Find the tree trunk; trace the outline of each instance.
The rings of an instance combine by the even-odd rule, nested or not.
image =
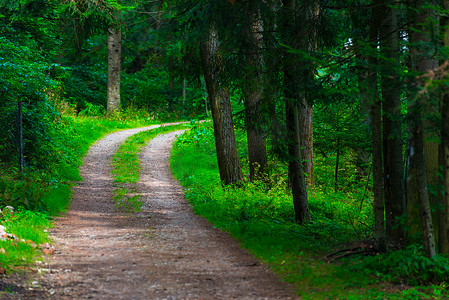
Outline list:
[[[263,84],[262,70],[263,62],[261,47],[261,33],[262,31],[259,11],[254,6],[254,2],[248,1],[249,8],[247,11],[247,22],[245,25],[244,35],[246,47],[246,51],[244,85],[244,99],[246,118],[245,122],[247,132],[248,150],[250,173],[250,179],[254,180],[262,178],[266,172],[267,166],[267,161],[266,142],[265,135],[263,131],[263,120],[261,115],[261,111]]]
[[[303,78],[298,78],[298,59],[297,55],[285,51],[283,59],[284,77],[284,93],[286,109],[286,120],[289,162],[288,166],[289,174],[289,179],[291,184],[296,221],[301,224],[311,220],[308,203],[304,171],[301,154],[299,127],[298,105],[304,96],[299,88],[300,85],[298,81]],[[284,43],[294,49],[300,44],[298,39],[301,38],[295,30],[295,24],[296,20],[295,13],[295,0],[283,0],[283,33]]]
[[[439,252],[447,254],[449,253],[449,88],[443,85],[443,90],[441,111],[442,125],[441,132],[442,162],[444,173],[444,178],[443,182],[444,190],[444,194],[442,198],[442,204],[443,210],[440,214],[440,220],[439,237],[438,241],[439,245]],[[446,13],[441,19],[441,25],[442,33],[444,37],[443,42],[443,47],[449,47],[449,17]],[[447,11],[449,8],[449,0],[442,0],[442,8]],[[447,72],[449,63],[449,58],[445,56],[443,63]],[[449,76],[446,75],[444,77],[447,81]]]
[[[304,97],[302,102],[299,116],[300,132],[300,139],[304,146],[305,147],[301,147],[301,153],[303,160],[304,167],[304,171],[307,175],[306,180],[307,186],[311,187],[315,186],[314,170],[313,155],[313,110],[312,105],[310,105]]]
[[[286,92],[286,119],[288,143],[288,151],[289,157],[288,172],[292,190],[295,213],[295,218],[298,223],[302,224],[311,220],[308,204],[308,199],[305,180],[305,175],[304,173],[300,148],[299,126],[298,113],[298,108],[295,102],[294,104],[295,99],[288,97],[288,92]],[[286,78],[287,82],[290,79]]]
[[[442,115],[442,137],[443,159],[444,179],[443,183],[444,187],[444,194],[442,203],[443,205],[443,210],[440,214],[439,244],[439,251],[442,253],[449,254],[449,92],[445,90],[445,95],[443,96]]]
[[[307,175],[306,182],[310,188],[315,186],[313,156],[313,110],[312,105],[314,100],[312,91],[314,90],[315,70],[314,63],[307,61],[303,61],[300,68],[302,73],[301,84],[302,93],[304,94],[299,103],[300,138],[302,143],[301,153],[303,160],[304,170]],[[300,49],[306,50],[311,54],[315,53],[317,49],[317,20],[319,13],[319,8],[318,1],[314,0],[302,1],[299,18],[301,26],[299,33],[299,45]]]
[[[220,55],[218,38],[215,32],[211,29],[207,41],[200,42],[200,53],[206,85],[212,113],[214,128],[215,141],[217,154],[217,158],[221,181],[226,185],[238,183],[243,180],[243,176],[240,165],[234,131],[234,126],[232,116],[229,89],[221,84],[220,75],[223,70],[222,60]]]
[[[377,247],[380,252],[386,252],[385,214],[383,184],[383,170],[382,147],[382,118],[381,103],[379,97],[378,88],[377,71],[373,70],[368,70],[367,85],[367,94],[370,98],[369,102],[370,106],[373,152],[372,151],[373,169],[373,190],[374,198],[373,202],[375,230],[375,236]],[[373,54],[368,57],[369,66],[373,67],[378,64],[378,60],[375,54],[378,48],[378,40],[380,25],[381,14],[382,12],[379,5],[379,0],[374,0],[371,15],[369,34],[369,44]]]
[[[431,9],[427,6],[427,2],[423,0],[409,1],[409,16],[412,29],[409,33],[411,45],[410,47],[411,71],[416,72],[415,77],[410,79],[409,92],[409,129],[411,133],[409,154],[410,170],[408,174],[407,191],[408,201],[411,207],[416,199],[419,204],[419,212],[421,216],[425,247],[427,256],[432,258],[435,254],[435,244],[433,230],[432,215],[430,209],[430,199],[426,184],[435,180],[436,184],[436,169],[434,174],[429,174],[429,165],[433,170],[434,166],[433,158],[436,158],[436,166],[438,166],[438,145],[435,150],[427,151],[433,148],[432,145],[425,145],[424,140],[428,134],[425,129],[423,119],[423,115],[431,111],[431,100],[425,86],[425,76],[421,75],[433,71],[437,68],[437,62],[433,57],[429,56],[428,47],[431,43],[430,34],[430,30],[425,25],[429,25],[428,20],[432,15]]]
[[[205,112],[205,116],[206,118],[209,117],[208,104],[208,99],[206,83],[204,77],[201,78],[201,79],[203,86],[204,98]]]
[[[420,212],[422,220],[423,231],[426,254],[428,257],[432,257],[436,255],[432,218],[430,206],[429,194],[427,188],[427,183],[426,168],[424,154],[424,142],[422,119],[419,107],[419,103],[413,103],[412,107],[409,109],[411,113],[410,119],[412,124],[411,129],[411,143],[410,145],[412,150],[411,154],[412,158],[415,162],[417,187],[417,190],[415,191],[418,195],[420,206]],[[421,99],[415,99],[418,101]]]
[[[110,27],[108,34],[108,78],[107,101],[107,114],[109,114],[116,110],[120,108],[120,92],[121,70],[121,30]]]
[[[387,238],[392,245],[399,248],[403,248],[405,241],[405,233],[404,229],[399,222],[399,218],[404,217],[406,210],[403,153],[402,134],[401,95],[403,87],[401,83],[401,79],[398,73],[400,67],[399,56],[400,51],[399,46],[399,34],[396,13],[395,9],[385,3],[382,7],[382,18],[379,35],[380,39],[381,51],[384,58],[382,65],[382,93],[384,117],[383,122],[384,183],[385,203],[386,227]]]

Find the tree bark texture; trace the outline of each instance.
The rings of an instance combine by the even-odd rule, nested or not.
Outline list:
[[[284,75],[284,91],[286,114],[287,137],[288,145],[289,163],[288,167],[289,173],[289,179],[291,184],[296,221],[301,224],[311,220],[308,204],[308,199],[303,165],[302,161],[298,109],[299,104],[304,96],[300,88],[299,80],[303,79],[298,72],[298,59],[297,55],[285,51],[283,59]],[[295,25],[296,20],[295,11],[295,0],[283,0],[283,31],[284,43],[294,49],[300,45],[299,40],[301,38],[295,30]]]
[[[378,250],[382,252],[386,251],[385,213],[383,182],[382,134],[382,118],[381,103],[378,91],[378,75],[376,70],[368,70],[367,85],[367,94],[370,98],[369,100],[371,121],[373,150],[372,154],[373,172],[373,190],[374,198],[373,202],[375,230],[375,238]],[[369,34],[369,41],[372,52],[375,53],[378,47],[379,39],[380,22],[382,10],[379,4],[380,0],[374,0],[371,15]],[[377,57],[373,54],[368,57],[369,66],[375,66],[379,63]]]
[[[442,125],[441,132],[442,162],[444,173],[443,181],[444,193],[442,199],[442,204],[443,210],[440,214],[440,223],[438,245],[439,243],[439,252],[447,254],[449,253],[449,88],[444,86],[443,90],[441,111]],[[441,19],[441,26],[443,38],[443,47],[449,47],[449,15],[444,15]],[[443,58],[443,64],[446,71],[444,77],[447,81],[449,77],[446,72],[449,70],[449,58]],[[449,8],[449,0],[442,0],[442,8],[447,11]]]
[[[429,194],[427,188],[427,178],[424,154],[424,142],[422,119],[417,107],[419,106],[410,107],[412,120],[411,131],[412,136],[410,146],[412,159],[414,159],[416,171],[417,189],[415,192],[418,194],[423,230],[425,250],[428,257],[432,257],[436,255],[432,218],[430,206]]]
[[[244,85],[244,99],[246,118],[245,122],[247,131],[248,153],[250,172],[250,179],[254,180],[262,178],[266,172],[267,166],[267,161],[266,140],[263,128],[263,119],[261,113],[263,86],[263,59],[261,47],[262,43],[262,28],[259,11],[255,5],[254,1],[248,1],[247,20],[245,25],[244,36],[246,51]]]
[[[116,110],[120,108],[120,93],[121,71],[121,30],[111,27],[108,32],[108,78],[107,101],[107,114],[109,114]]]
[[[446,254],[449,253],[449,91],[445,91],[442,101],[442,131],[441,133],[442,137],[443,159],[444,179],[443,183],[444,187],[444,193],[442,202],[443,210],[440,214],[439,242],[439,251]]]
[[[301,148],[301,153],[303,161],[305,174],[307,174],[306,181],[309,187],[315,186],[314,166],[313,153],[313,110],[312,105],[310,105],[304,97],[302,100],[300,112],[299,116],[300,132],[300,140],[305,146]]]
[[[405,242],[405,231],[399,222],[399,218],[404,217],[406,209],[404,173],[404,168],[402,134],[401,94],[403,88],[399,74],[400,65],[399,56],[400,51],[399,46],[399,34],[397,21],[396,10],[387,3],[384,3],[381,8],[382,10],[381,16],[383,16],[380,25],[380,40],[381,50],[384,60],[382,63],[382,81],[383,119],[384,184],[385,202],[386,228],[387,238],[391,244],[401,249]]]
[[[311,188],[315,185],[313,156],[313,110],[312,106],[313,102],[313,95],[310,91],[314,89],[315,67],[311,61],[301,62],[301,70],[302,76],[301,83],[303,96],[300,101],[299,106],[300,137],[302,144],[301,153],[303,160],[304,170],[307,175],[306,182]],[[299,10],[300,11],[299,22],[301,27],[299,31],[299,48],[305,50],[310,54],[315,53],[317,49],[317,29],[319,10],[318,1],[314,0],[303,1]]]
[[[219,44],[217,35],[212,29],[207,40],[200,43],[200,54],[203,67],[204,77],[207,89],[213,119],[215,140],[217,154],[217,158],[220,176],[222,182],[227,185],[237,183],[243,180],[243,176],[237,151],[231,107],[229,89],[220,84],[220,73],[224,71],[219,50]]]
[[[430,209],[430,199],[427,187],[428,183],[433,181],[437,182],[436,176],[438,169],[438,145],[436,145],[436,149],[428,151],[434,147],[425,144],[425,139],[428,134],[425,129],[425,124],[423,120],[423,116],[430,111],[428,92],[425,86],[426,76],[421,75],[434,70],[437,68],[437,62],[426,50],[431,41],[429,28],[425,27],[432,15],[431,11],[424,0],[417,0],[415,1],[409,1],[409,18],[412,29],[409,34],[411,45],[410,49],[411,65],[411,71],[416,72],[415,77],[410,79],[409,90],[409,130],[411,134],[409,144],[409,155],[408,160],[410,167],[407,180],[407,199],[409,208],[413,208],[415,203],[419,203],[419,212],[422,222],[422,229],[424,236],[424,242],[427,256],[432,258],[435,254],[435,239],[433,230],[432,215]],[[434,174],[430,174],[428,166],[434,169],[434,164],[433,160],[436,160],[436,169]]]
[[[205,112],[205,116],[207,117],[209,116],[208,103],[208,98],[206,82],[205,83],[204,75],[201,79],[201,80],[203,86],[204,98]]]

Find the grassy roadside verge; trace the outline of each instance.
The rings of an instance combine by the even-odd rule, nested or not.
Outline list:
[[[119,130],[147,126],[155,123],[147,120],[122,120],[117,116],[113,119],[90,117],[61,116],[57,124],[51,142],[59,161],[52,162],[51,169],[45,171],[27,168],[22,176],[16,168],[0,166],[0,207],[6,204],[14,206],[14,212],[0,214],[0,225],[5,226],[5,232],[10,235],[0,237],[0,272],[10,273],[16,271],[25,270],[37,261],[41,261],[45,252],[45,243],[51,243],[46,229],[52,226],[53,217],[61,213],[68,207],[74,182],[82,180],[79,174],[79,168],[82,164],[82,160],[89,148],[94,142],[107,134]]]
[[[216,226],[231,233],[246,248],[257,257],[268,264],[283,280],[295,285],[298,294],[304,299],[447,299],[447,291],[445,285],[411,286],[404,284],[393,284],[383,276],[374,276],[370,269],[355,269],[352,261],[331,263],[326,262],[324,258],[326,254],[334,251],[337,246],[355,240],[363,231],[366,223],[371,217],[367,211],[358,212],[350,195],[327,194],[318,190],[311,193],[309,199],[314,221],[304,226],[297,225],[293,219],[293,207],[284,182],[271,177],[269,186],[265,183],[248,183],[243,187],[229,187],[223,188],[220,182],[216,160],[212,129],[202,125],[194,128],[178,139],[173,148],[171,159],[171,166],[175,177],[179,179],[195,212],[203,216]],[[240,143],[239,153],[245,153],[245,143]],[[403,262],[403,256],[398,256],[397,261]],[[394,261],[389,267],[394,269]]]
[[[140,200],[140,195],[137,190],[137,186],[136,186],[140,179],[140,163],[138,157],[143,147],[150,141],[158,135],[190,127],[190,124],[181,124],[179,125],[163,126],[147,131],[143,131],[130,137],[122,144],[114,155],[112,161],[112,172],[114,183],[114,197],[116,209],[127,212],[140,212],[143,203]]]

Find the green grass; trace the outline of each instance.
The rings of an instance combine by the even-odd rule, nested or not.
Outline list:
[[[403,292],[400,287],[390,283],[386,278],[375,274],[362,272],[363,269],[349,268],[350,261],[345,264],[325,262],[324,256],[347,243],[367,237],[372,231],[372,213],[366,203],[360,211],[360,190],[355,187],[352,192],[335,193],[319,187],[309,193],[309,201],[313,222],[302,226],[295,223],[294,218],[292,199],[286,183],[286,179],[277,172],[269,177],[268,182],[247,183],[242,187],[222,187],[217,166],[211,123],[196,126],[177,140],[172,151],[171,166],[175,177],[179,179],[195,212],[205,217],[216,226],[230,232],[246,248],[256,256],[265,262],[286,281],[292,283],[297,289],[297,294],[306,299],[400,299],[421,293],[437,298],[439,293],[444,293],[442,288],[435,286],[431,289],[419,287],[414,287]],[[237,132],[239,152],[244,159],[246,143],[243,132]],[[319,175],[321,165],[316,165],[316,171]],[[272,166],[279,162],[272,161]]]
[[[51,221],[47,215],[41,213],[23,210],[9,214],[10,213],[3,214],[0,220],[1,225],[6,226],[6,232],[18,237],[15,239],[0,240],[0,253],[0,265],[8,271],[10,271],[18,267],[32,264],[37,260],[42,260],[42,254],[38,248],[33,245],[33,243],[37,246],[44,243],[50,242],[46,229],[51,227]]]
[[[50,241],[45,229],[51,226],[51,216],[59,215],[67,209],[72,195],[72,187],[75,181],[82,180],[79,173],[79,168],[88,149],[94,142],[107,134],[118,130],[146,126],[155,122],[147,118],[140,118],[124,117],[117,113],[109,117],[62,116],[54,125],[54,131],[51,137],[51,142],[53,154],[57,161],[51,161],[51,168],[44,169],[26,168],[24,174],[19,174],[18,169],[12,166],[0,163],[0,208],[11,204],[18,212],[10,217],[0,218],[0,223],[6,227],[8,233],[13,234],[24,240],[29,240],[37,245]],[[32,264],[37,260],[42,258],[42,252],[27,243],[9,240],[0,242],[0,249],[3,248],[5,252],[0,251],[0,264],[9,271]]]
[[[114,155],[112,161],[112,165],[113,167],[111,173],[113,176],[115,190],[114,191],[115,208],[126,212],[140,212],[143,203],[140,199],[140,195],[137,190],[137,184],[140,179],[140,164],[138,156],[144,146],[155,137],[160,134],[187,128],[191,125],[185,124],[180,125],[164,126],[147,131],[143,131],[130,137],[122,144]]]

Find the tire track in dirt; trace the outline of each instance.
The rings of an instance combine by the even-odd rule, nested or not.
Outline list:
[[[51,233],[55,241],[56,251],[48,260],[48,270],[39,280],[42,291],[40,298],[63,299],[270,299],[290,299],[294,297],[282,283],[264,266],[260,264],[246,251],[241,249],[235,240],[192,213],[181,188],[171,175],[168,160],[172,143],[181,131],[161,135],[152,140],[140,155],[142,164],[141,181],[138,185],[145,203],[141,213],[127,214],[115,211],[112,196],[113,187],[110,172],[110,164],[112,156],[119,146],[131,134],[157,127],[156,126],[122,131],[111,134],[96,143],[89,151],[81,171],[84,181],[75,187],[71,208],[65,216],[57,219]]]

